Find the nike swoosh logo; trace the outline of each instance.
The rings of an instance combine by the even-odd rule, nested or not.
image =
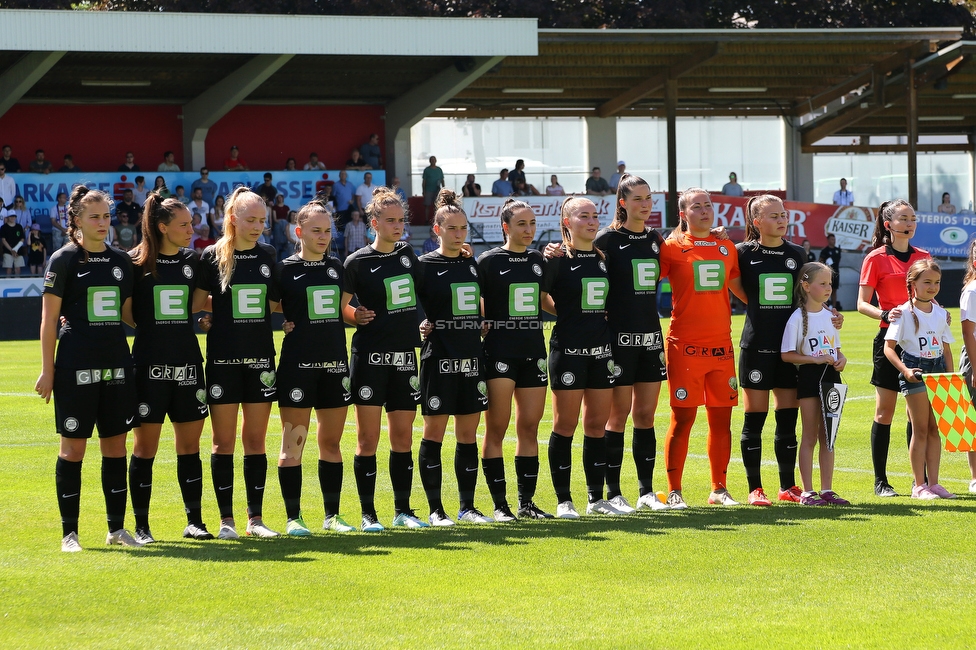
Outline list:
[[[74,496],[79,496],[80,493],[76,493],[68,495],[62,494],[61,496],[66,499],[69,498],[76,497]]]
[[[382,267],[377,267],[375,268],[371,268],[371,273],[374,273]]]
[[[86,271],[88,272],[80,273],[80,272],[76,275],[80,278],[90,274],[90,271]]]
[[[439,271],[437,272],[437,276],[439,277],[447,273],[449,271],[445,270],[443,271]]]
[[[190,483],[203,480],[202,479],[202,477],[196,477],[198,478],[188,479],[184,482],[189,483]]]
[[[571,466],[559,466],[559,469],[562,470],[570,469]]]
[[[365,474],[368,477],[375,476],[376,474],[375,470],[374,472]]]
[[[294,280],[297,280],[305,276],[306,274],[304,273],[293,277]]]
[[[618,464],[619,465],[608,465],[608,468],[618,468],[622,466]]]
[[[257,490],[263,490],[266,488],[263,486],[255,486],[254,489]]]
[[[468,472],[475,472],[477,471],[477,467],[473,468],[466,468],[464,469]]]
[[[623,250],[631,245],[631,244],[627,243],[629,244],[624,245],[620,245],[619,248],[621,250]]]
[[[507,269],[499,272],[499,275],[504,275],[509,272],[511,271],[511,269]]]
[[[219,485],[218,490],[223,491],[233,488],[232,484],[231,486],[220,486]]]
[[[131,424],[134,419],[134,417],[131,417],[126,420],[126,425]]]
[[[685,253],[689,252],[694,249],[681,249],[681,253]]]
[[[757,264],[762,263],[763,260],[752,260],[751,262],[750,260],[750,265],[754,265]]]
[[[537,474],[533,475],[524,475],[525,478],[536,478],[537,476]]]
[[[140,483],[139,487],[142,488],[148,488],[152,487],[152,484],[142,484]]]
[[[747,451],[759,450],[762,448],[760,447],[755,447],[751,448],[747,448]]]
[[[648,462],[655,461],[656,457],[652,457],[654,458],[645,458],[645,462]]]
[[[607,465],[605,464],[607,463],[595,463],[594,466],[598,467]]]
[[[111,493],[114,494],[116,494],[126,492],[126,488],[122,488],[124,489],[111,489]]]
[[[795,445],[793,446],[787,446],[787,449],[795,449],[798,447]]]
[[[432,469],[442,466],[439,464],[435,465],[427,465],[426,468],[428,469]]]
[[[574,271],[580,268],[581,268],[582,265],[578,265],[576,266],[571,266],[571,271]]]
[[[494,479],[493,482],[504,482],[505,479]]]

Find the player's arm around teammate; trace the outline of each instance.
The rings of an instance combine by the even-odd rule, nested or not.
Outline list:
[[[136,521],[135,538],[144,543],[154,542],[148,522],[153,478],[153,462],[158,451],[161,429],[167,414],[173,424],[177,459],[177,476],[187,517],[183,537],[202,540],[213,538],[202,521],[202,466],[199,453],[201,435],[208,410],[201,353],[192,320],[191,301],[200,265],[198,257],[187,248],[193,235],[191,216],[187,207],[175,198],[163,199],[155,192],[147,198],[141,219],[142,241],[131,253],[135,267],[135,287],[133,295],[133,313],[136,329],[133,351],[138,402],[139,426],[134,429],[134,444],[129,467],[129,481],[133,511]]]
[[[338,260],[328,256],[332,238],[333,219],[326,207],[313,201],[298,210],[296,232],[301,244],[300,252],[278,263],[274,275],[275,292],[287,319],[294,326],[284,339],[277,371],[278,400],[282,424],[282,440],[278,463],[279,482],[288,520],[285,531],[291,536],[307,536],[311,534],[301,515],[302,458],[309,431],[311,412],[314,407],[317,424],[315,434],[318,445],[318,477],[325,509],[324,529],[343,532],[356,530],[340,518],[339,510],[343,471],[342,457],[339,446],[351,397],[341,298],[344,270]]]
[[[413,473],[412,434],[420,392],[416,355],[419,339],[415,276],[417,259],[410,245],[401,241],[406,217],[405,205],[391,189],[376,188],[366,211],[367,220],[376,232],[375,240],[346,258],[342,305],[345,322],[358,325],[352,340],[351,385],[356,414],[357,442],[354,469],[362,512],[362,529],[367,532],[383,531],[374,506],[377,467],[376,454],[380,435],[382,412],[385,406],[391,448],[389,468],[394,497],[395,515],[393,525],[411,528],[428,528],[428,523],[416,517],[410,506]],[[355,294],[361,306],[355,308],[349,303]]]
[[[263,498],[267,472],[266,439],[272,404],[276,396],[275,354],[270,313],[278,305],[272,298],[271,277],[276,258],[275,249],[258,241],[266,225],[267,217],[263,199],[248,188],[240,187],[228,198],[223,237],[203,252],[197,286],[194,292],[194,312],[203,308],[209,296],[212,300],[212,325],[207,334],[207,359],[206,374],[213,440],[211,463],[212,480],[222,521],[218,538],[235,540],[238,536],[233,516],[234,456],[239,412],[243,414],[241,437],[244,454],[243,464],[248,514],[247,534],[264,538],[278,535],[263,523]]]
[[[494,503],[496,521],[504,521],[510,512],[507,495],[502,445],[511,420],[514,398],[516,427],[515,469],[518,493],[518,517],[541,519],[553,517],[534,503],[539,470],[538,435],[539,424],[544,414],[548,373],[541,309],[550,299],[542,289],[545,260],[539,252],[529,248],[536,235],[536,219],[532,208],[522,200],[510,199],[503,206],[500,218],[504,244],[486,252],[477,260],[484,286],[483,297],[484,314],[489,324],[484,343],[488,398],[485,432],[482,449],[482,461],[485,478]]]
[[[563,202],[560,219],[565,255],[548,261],[543,287],[554,302],[558,315],[550,340],[549,366],[553,409],[553,429],[549,445],[549,465],[558,504],[557,517],[571,519],[579,518],[571,497],[572,439],[582,414],[584,438],[583,445],[583,463],[588,495],[587,514],[623,514],[602,497],[606,474],[606,450],[605,429],[613,397],[614,366],[611,345],[612,338],[605,314],[609,283],[604,255],[592,245],[599,228],[599,218],[595,205],[589,199],[572,197]]]
[[[131,320],[132,265],[128,256],[104,244],[111,223],[110,198],[100,191],[78,186],[72,192],[69,204],[68,244],[52,256],[45,273],[40,336],[43,367],[34,390],[48,402],[54,395],[56,427],[61,439],[56,470],[57,497],[62,523],[62,552],[82,551],[78,536],[82,466],[88,440],[97,426],[102,457],[101,477],[109,532],[105,543],[129,546],[143,546],[123,527],[126,507],[126,434],[136,419],[136,395],[131,358],[122,323]],[[59,319],[65,319],[59,331]]]

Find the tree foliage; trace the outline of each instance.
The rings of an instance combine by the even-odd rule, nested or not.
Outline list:
[[[976,33],[976,0],[89,0],[81,3],[77,0],[0,0],[0,8],[61,9],[80,9],[122,11],[291,14],[314,15],[378,15],[434,17],[525,17],[538,19],[540,27],[575,28],[641,28],[645,29],[702,28],[832,28],[962,26],[969,35]]]

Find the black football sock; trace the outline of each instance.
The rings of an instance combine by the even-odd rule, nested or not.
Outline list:
[[[745,413],[740,441],[740,449],[750,494],[753,490],[762,488],[761,471],[762,449],[762,431],[767,415],[766,411]]]
[[[243,462],[243,469],[247,501],[247,512],[249,518],[261,518],[263,514],[263,498],[267,475],[267,454],[244,455]]]
[[[213,453],[211,457],[211,472],[215,495],[221,519],[233,518],[233,503],[234,481],[233,454],[219,454]]]
[[[538,456],[516,456],[514,460],[517,480],[518,499],[520,505],[527,504],[533,500],[536,491],[540,464]]]
[[[776,456],[779,476],[780,490],[786,490],[797,485],[795,473],[798,443],[796,432],[798,416],[798,408],[784,408],[775,411],[774,451]]]
[[[572,436],[563,436],[553,432],[550,437],[548,453],[551,477],[558,503],[572,500],[571,495],[571,480]]]
[[[340,511],[340,498],[343,476],[343,463],[318,460],[318,476],[324,504],[326,518],[338,515]]]
[[[202,525],[201,503],[202,499],[202,482],[203,476],[201,459],[199,453],[177,455],[177,476],[184,504],[188,524]]]
[[[59,457],[56,463],[56,481],[57,497],[62,524],[62,535],[66,536],[73,532],[77,534],[80,505],[80,498],[82,461],[73,462]]]
[[[482,458],[482,467],[487,485],[495,508],[507,507],[507,486],[505,475],[504,459],[501,456],[496,458]]]
[[[143,459],[133,454],[129,460],[129,489],[136,529],[149,529],[149,511],[151,498],[154,458]]]
[[[277,468],[280,488],[285,507],[287,520],[292,520],[298,518],[301,513],[302,468],[300,464],[296,466],[286,467],[280,466]]]
[[[455,471],[458,484],[459,498],[459,512],[474,508],[474,500],[478,474],[478,455],[476,443],[463,443],[457,442],[455,453]]]
[[[422,439],[419,446],[418,459],[420,479],[428,501],[430,513],[443,509],[442,498],[442,476],[441,457],[442,443],[429,440]]]
[[[394,498],[395,513],[399,514],[410,511],[410,500],[412,487],[413,467],[412,452],[396,452],[390,451],[389,469]]]
[[[605,469],[607,493],[607,499],[611,499],[617,496],[621,495],[620,482],[621,469],[624,453],[624,433],[607,430],[605,430],[605,436],[606,464]]]
[[[357,485],[357,489],[363,515],[370,515],[376,518],[375,504],[374,506],[377,464],[375,455],[371,456],[362,456],[356,455],[354,458],[354,473]]]
[[[884,483],[888,483],[888,479],[886,473],[886,466],[890,442],[890,433],[891,425],[874,422],[871,429],[871,447],[872,459],[875,476],[875,484]]]
[[[652,482],[656,457],[656,436],[654,427],[644,428],[634,427],[633,432],[632,452],[636,467],[640,497],[653,492]]]
[[[606,476],[607,454],[606,439],[586,436],[583,440],[582,458],[589,503],[593,503],[603,498],[603,489]]]
[[[115,531],[124,528],[124,522],[127,498],[126,457],[112,458],[102,456],[101,470],[102,487],[106,505],[106,515],[109,532]]]

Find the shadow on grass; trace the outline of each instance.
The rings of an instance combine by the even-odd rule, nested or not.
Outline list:
[[[472,551],[477,545],[514,546],[529,544],[536,540],[560,538],[578,543],[599,543],[621,533],[651,537],[684,530],[718,533],[734,531],[747,526],[797,526],[807,522],[825,520],[854,523],[863,523],[877,516],[894,517],[920,517],[937,513],[976,514],[976,500],[969,503],[940,504],[936,503],[918,504],[870,503],[839,507],[806,507],[787,505],[768,508],[722,508],[702,507],[681,511],[653,513],[642,511],[629,516],[609,517],[586,516],[576,521],[558,520],[518,521],[505,524],[469,525],[418,530],[395,529],[376,533],[318,533],[306,538],[282,537],[274,539],[243,538],[236,541],[161,541],[141,549],[130,549],[131,557],[153,558],[168,557],[205,562],[248,562],[257,561],[312,562],[332,554],[356,556],[379,556],[393,554],[399,549],[438,551]],[[118,552],[117,549],[93,548],[97,552]]]

